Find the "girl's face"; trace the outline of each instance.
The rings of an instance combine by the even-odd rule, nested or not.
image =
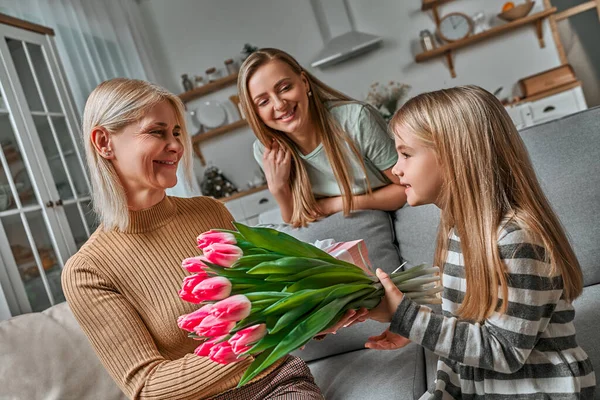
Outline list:
[[[273,60],[259,67],[248,82],[248,91],[253,105],[260,119],[270,128],[287,133],[304,132],[311,124],[309,109],[308,82],[304,75],[295,73],[287,63],[279,60]]]
[[[149,194],[155,192],[159,193],[176,185],[177,181],[176,171],[184,149],[180,139],[181,128],[176,119],[175,111],[168,101],[164,101],[149,110],[142,119],[125,127],[120,133],[111,136],[111,145],[114,155],[112,162],[121,182],[128,191],[135,192],[144,191]]]
[[[443,181],[441,174],[441,168],[437,158],[436,152],[431,148],[424,146],[420,140],[408,130],[405,129],[400,132],[401,136],[395,135],[395,143],[398,154],[398,160],[396,164],[392,169],[392,173],[399,177],[401,185],[405,187],[405,191],[407,196],[407,203],[411,206],[423,205],[432,203],[441,208],[441,190]]]

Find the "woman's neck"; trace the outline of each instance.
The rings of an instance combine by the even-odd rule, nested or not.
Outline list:
[[[126,190],[128,207],[130,211],[138,211],[147,209],[152,207],[159,203],[163,200],[166,195],[165,190],[151,189],[144,189],[140,190],[139,189],[135,190]]]
[[[298,131],[289,133],[289,135],[292,140],[296,145],[302,154],[307,155],[309,154],[317,148],[321,142],[320,136],[317,131],[313,123],[308,124]]]

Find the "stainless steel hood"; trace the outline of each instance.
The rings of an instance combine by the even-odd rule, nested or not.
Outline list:
[[[369,51],[379,46],[383,39],[375,35],[356,31],[354,27],[354,22],[351,16],[346,0],[311,0],[311,2],[315,15],[324,43],[324,47],[317,55],[311,64],[312,67],[326,67]]]

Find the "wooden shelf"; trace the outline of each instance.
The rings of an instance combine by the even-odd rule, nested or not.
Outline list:
[[[233,200],[258,192],[259,192],[269,188],[266,184],[261,186],[257,187],[244,191],[238,192],[229,197],[219,198],[218,200],[222,202],[227,202]]]
[[[449,67],[452,77],[456,76],[452,60],[452,51],[469,46],[474,44],[497,36],[511,31],[528,24],[536,24],[536,31],[541,48],[545,47],[543,36],[542,25],[543,20],[557,11],[556,7],[537,13],[522,18],[490,29],[475,35],[470,36],[464,39],[449,43],[432,50],[421,53],[416,55],[415,60],[418,63],[442,56],[446,56],[448,61]]]
[[[199,159],[202,166],[206,166],[206,162],[199,145],[202,142],[229,132],[243,127],[248,125],[247,120],[242,119],[227,125],[219,127],[210,131],[203,133],[199,133],[192,137],[192,143],[193,149],[196,155]]]
[[[197,98],[208,94],[216,91],[222,88],[236,84],[238,73],[232,74],[194,89],[190,91],[185,92],[178,95],[184,103],[191,101]]]
[[[455,0],[422,0],[422,11],[426,11],[443,4],[450,2]]]
[[[204,133],[199,133],[193,136],[192,141],[194,143],[198,143],[212,138],[242,127],[248,125],[247,120],[241,119],[230,124],[219,127]]]

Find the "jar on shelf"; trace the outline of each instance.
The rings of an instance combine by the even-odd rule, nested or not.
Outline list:
[[[434,38],[432,34],[429,30],[422,30],[420,33],[420,40],[423,51],[430,51],[434,49],[435,49],[435,43]]]
[[[212,82],[216,81],[217,79],[221,78],[221,71],[215,68],[216,67],[212,67],[208,69],[205,72],[209,83]]]
[[[239,70],[239,68],[236,62],[232,59],[228,59],[224,61],[224,62],[228,75],[237,74]]]
[[[194,78],[194,81],[195,87],[199,87],[204,85],[205,83],[205,82],[202,76],[198,75],[197,74]]]
[[[190,91],[194,89],[194,85],[192,81],[189,79],[188,74],[182,74],[181,76],[182,80],[182,84],[184,91]]]

